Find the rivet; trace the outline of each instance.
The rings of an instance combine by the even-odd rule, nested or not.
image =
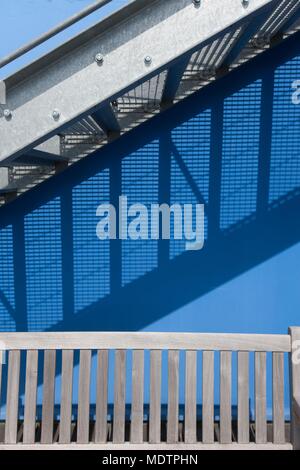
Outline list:
[[[249,6],[250,2],[250,0],[242,0],[242,4],[244,8],[247,8]]]
[[[60,112],[58,110],[54,110],[52,114],[52,116],[54,120],[58,120],[60,117]]]
[[[100,53],[97,53],[95,57],[95,59],[96,63],[100,65],[102,64],[104,60],[104,56]]]
[[[197,7],[199,7],[201,4],[201,0],[193,0],[194,5]]]
[[[6,108],[3,112],[3,114],[6,119],[10,119],[12,118],[12,114],[11,110],[7,109]]]
[[[144,60],[145,64],[147,65],[151,65],[152,61],[152,58],[150,56],[146,56]]]

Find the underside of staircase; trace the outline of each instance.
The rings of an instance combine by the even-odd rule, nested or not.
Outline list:
[[[125,6],[65,43],[0,82],[0,205],[5,204],[57,173],[66,170],[69,166],[172,106],[270,48],[276,46],[290,36],[300,31],[300,0],[132,0]]]

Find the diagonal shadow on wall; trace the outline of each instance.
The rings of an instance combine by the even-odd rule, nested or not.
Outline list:
[[[4,330],[139,330],[218,287],[300,241],[300,225],[298,216],[300,179],[300,142],[297,131],[300,113],[299,108],[292,104],[289,87],[296,73],[300,73],[300,48],[297,36],[201,91],[105,148],[75,165],[66,172],[53,178],[1,210],[3,231],[11,226],[11,241],[7,235],[2,246],[0,300]],[[206,238],[204,250],[197,252],[185,252],[181,242],[168,241],[130,242],[119,241],[101,242],[94,236],[97,222],[95,210],[102,201],[117,204],[120,194],[127,194],[130,202],[155,203],[204,203],[206,207]],[[5,260],[5,250],[11,249],[11,256]]]
[[[37,331],[140,330],[282,252],[300,241],[300,138],[299,134],[300,108],[291,103],[291,82],[300,75],[300,44],[298,35],[196,94],[110,145],[71,167],[68,171],[54,177],[0,210],[0,331]],[[96,237],[96,207],[104,201],[116,205],[121,194],[128,195],[129,202],[156,203],[204,203],[206,212],[205,248],[198,252],[186,252],[181,241],[160,240],[145,242],[99,241]],[[20,395],[24,394],[25,357],[23,358]],[[58,356],[57,373],[59,377],[61,364]],[[42,383],[42,369],[39,369],[39,383]],[[207,314],[200,310],[198,316]]]

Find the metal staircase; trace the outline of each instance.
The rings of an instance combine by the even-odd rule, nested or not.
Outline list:
[[[300,30],[300,0],[133,0],[124,7],[49,53],[0,82],[0,204],[6,203],[60,171],[161,112],[245,62]],[[97,2],[79,14],[6,59],[0,61],[0,68],[35,47],[109,1],[103,0]]]

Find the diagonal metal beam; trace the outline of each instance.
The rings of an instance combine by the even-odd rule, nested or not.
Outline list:
[[[19,157],[13,161],[13,166],[30,166],[34,165],[39,166],[49,166],[54,165],[57,163],[66,162],[70,161],[68,159],[58,156],[49,154],[33,149],[27,154],[21,157]]]
[[[174,100],[182,79],[184,73],[187,68],[190,60],[190,56],[185,57],[169,68],[165,82],[164,88],[161,100],[161,107],[166,106],[173,103]]]
[[[35,165],[48,166],[70,161],[67,157],[61,155],[61,140],[59,136],[55,136],[34,149],[32,149],[27,153],[15,159],[9,166],[30,166]],[[5,163],[2,165],[5,166]]]
[[[51,156],[61,156],[61,150],[62,146],[61,142],[61,138],[59,135],[55,135],[57,136],[52,137],[36,147],[34,151],[42,153],[46,156],[48,154]]]
[[[111,103],[110,102],[96,111],[91,115],[94,120],[108,136],[115,133],[120,133],[121,129],[120,124]]]
[[[193,53],[202,46],[245,22],[267,5],[274,4],[274,0],[252,0],[246,9],[240,0],[226,0],[226,9],[223,0],[202,0],[200,8],[195,8],[195,3],[189,0],[136,0],[44,57],[5,80],[7,93],[7,109],[12,112],[5,115],[0,114],[0,161],[12,159],[22,155],[83,117],[92,114],[105,104],[111,102],[135,86],[171,66],[178,60]],[[104,60],[95,60],[100,52]]]
[[[270,14],[270,7],[269,5],[265,8],[255,17],[243,28],[241,29],[240,33],[237,38],[233,45],[225,55],[219,65],[218,70],[219,72],[224,70],[229,69],[230,65],[234,63],[237,59],[245,47],[249,42],[259,31],[263,25],[266,21]]]

